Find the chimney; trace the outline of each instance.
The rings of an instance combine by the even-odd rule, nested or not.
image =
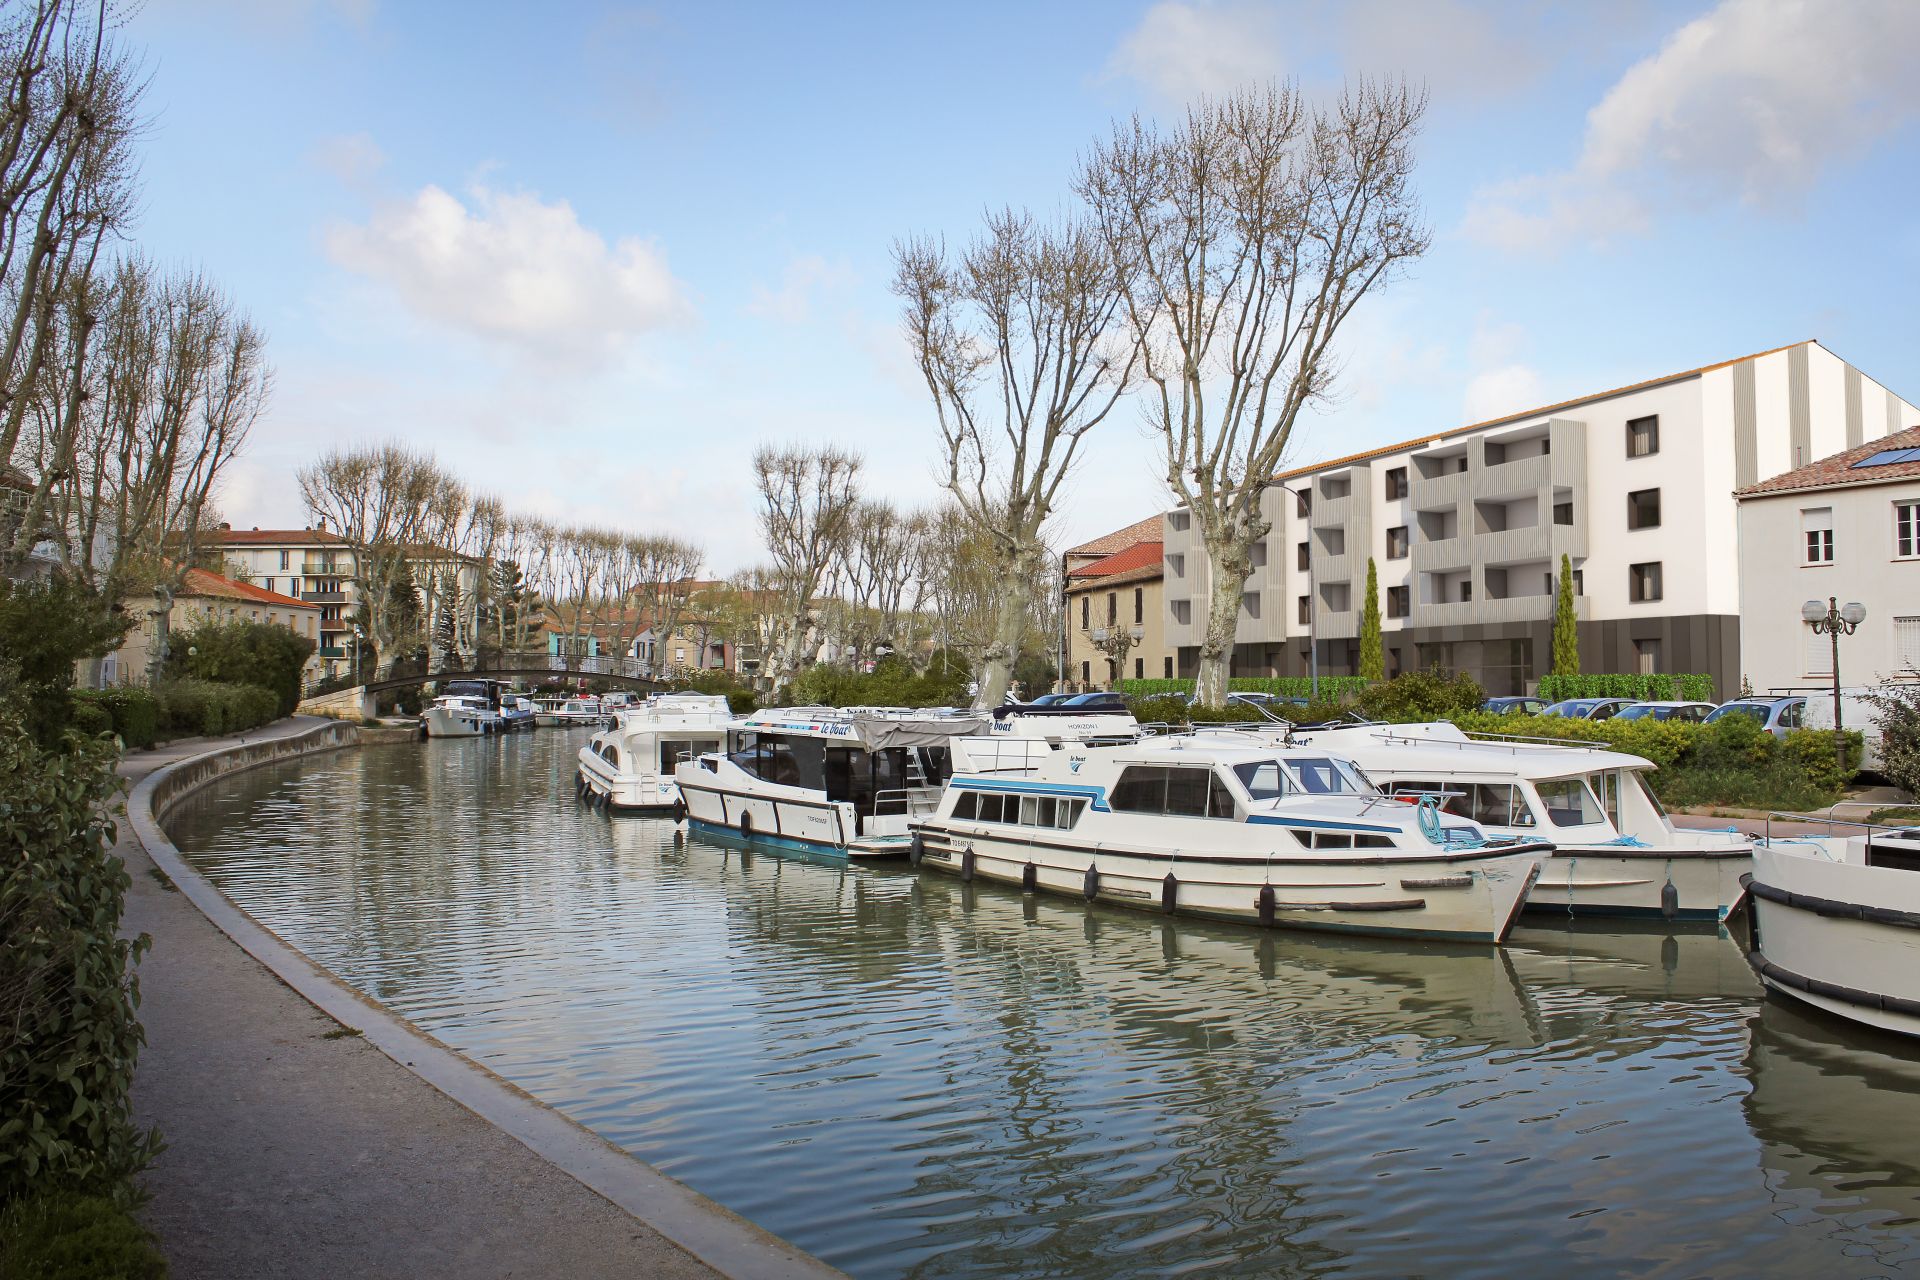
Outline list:
[[[324,533],[327,529],[327,521],[325,516],[320,516],[317,520],[316,529]]]
[[[229,522],[223,521],[218,524],[218,530],[224,532],[231,531],[231,525]]]

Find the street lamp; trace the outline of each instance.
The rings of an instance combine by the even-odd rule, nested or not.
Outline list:
[[[1846,750],[1842,716],[1841,687],[1838,640],[1841,634],[1852,634],[1867,616],[1866,608],[1857,602],[1850,602],[1843,607],[1837,605],[1837,597],[1830,597],[1824,606],[1817,600],[1809,600],[1803,604],[1802,617],[1817,634],[1829,634],[1832,654],[1831,666],[1836,758],[1842,774],[1846,772]]]

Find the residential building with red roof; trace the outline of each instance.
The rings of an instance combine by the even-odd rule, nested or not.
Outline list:
[[[316,644],[316,652],[306,667],[310,677],[322,667],[317,651],[322,635],[322,607],[318,604],[197,568],[188,568],[172,599],[167,624],[172,633],[188,630],[203,623],[243,620],[285,627]],[[129,597],[123,606],[137,621],[120,647],[100,664],[100,684],[140,683],[146,680],[159,632],[159,602],[157,596]]]
[[[1920,409],[1812,340],[1615,387],[1287,470],[1263,500],[1272,531],[1254,548],[1255,568],[1242,589],[1233,657],[1234,675],[1304,675],[1315,652],[1321,674],[1355,674],[1369,559],[1378,574],[1387,673],[1433,665],[1470,672],[1493,694],[1528,692],[1549,668],[1556,585],[1563,556],[1572,570],[1582,663],[1589,672],[1710,672],[1725,696],[1737,691],[1742,673],[1742,601],[1735,491],[1920,423]],[[1180,676],[1194,673],[1211,595],[1207,559],[1189,512],[1174,510],[1164,518],[1166,641]]]
[[[1065,667],[1061,676],[1066,687],[1081,691],[1111,688],[1117,679],[1171,677],[1174,659],[1164,645],[1164,606],[1162,588],[1162,518],[1156,515],[1065,552]]]
[[[1738,490],[1743,672],[1757,691],[1817,691],[1830,689],[1834,674],[1834,638],[1816,631],[1800,614],[1805,601],[1862,604],[1867,614],[1852,633],[1838,637],[1842,684],[1857,689],[1892,679],[1920,679],[1920,417],[1909,429],[1862,443]]]

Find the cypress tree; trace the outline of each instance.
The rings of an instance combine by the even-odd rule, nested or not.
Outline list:
[[[1579,654],[1572,573],[1569,556],[1563,553],[1561,561],[1556,605],[1552,631],[1552,675],[1577,676],[1581,670]]]
[[[1384,676],[1384,653],[1378,585],[1375,561],[1370,557],[1368,563],[1365,600],[1359,633],[1359,676],[1370,682],[1379,682]]]

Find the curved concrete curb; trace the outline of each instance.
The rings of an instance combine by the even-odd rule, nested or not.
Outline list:
[[[490,1123],[715,1270],[739,1280],[845,1280],[843,1274],[634,1157],[345,984],[246,914],[187,862],[162,829],[158,816],[193,790],[227,774],[303,754],[332,750],[357,743],[356,727],[336,722],[298,733],[221,747],[156,770],[135,785],[127,803],[128,822],[153,861],[216,927],[314,1006],[344,1025],[360,1029],[365,1040],[431,1086]]]

